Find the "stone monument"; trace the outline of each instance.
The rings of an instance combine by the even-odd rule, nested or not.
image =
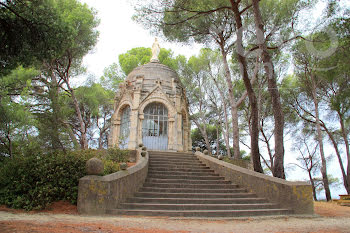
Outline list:
[[[173,151],[191,151],[192,145],[190,134],[190,125],[188,109],[188,101],[186,97],[184,89],[176,72],[170,68],[160,63],[158,59],[160,47],[156,38],[152,48],[152,57],[150,62],[134,69],[121,84],[115,98],[114,113],[112,117],[112,122],[111,131],[109,139],[109,147],[116,146],[123,149],[136,149],[140,142],[150,150]]]

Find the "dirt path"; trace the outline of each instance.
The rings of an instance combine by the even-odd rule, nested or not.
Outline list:
[[[31,213],[0,211],[0,232],[99,232],[135,232],[139,233],[144,232],[148,233],[169,232],[249,232],[298,232],[302,233],[307,232],[350,232],[350,207],[343,207],[330,203],[315,203],[315,212],[322,216],[310,217],[299,217],[257,218],[230,219],[218,220],[195,219],[191,220],[175,218],[133,217],[107,216],[96,217],[88,216],[82,216],[75,214],[60,214],[47,212],[39,213]]]

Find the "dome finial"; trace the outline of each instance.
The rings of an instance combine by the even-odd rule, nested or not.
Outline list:
[[[160,48],[157,38],[155,38],[155,41],[152,46],[152,55],[151,62],[159,62],[158,57],[160,50]]]

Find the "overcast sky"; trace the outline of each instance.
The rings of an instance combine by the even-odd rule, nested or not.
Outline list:
[[[134,14],[134,10],[130,0],[80,0],[97,10],[100,23],[98,30],[100,33],[99,40],[94,50],[84,58],[84,65],[88,67],[88,72],[95,75],[98,79],[102,75],[103,69],[113,63],[118,61],[118,55],[124,53],[133,48],[138,47],[151,47],[154,41],[155,37],[131,19],[132,15]],[[160,38],[158,38],[161,48],[172,49],[176,55],[181,54],[188,56],[195,54],[200,50],[199,46],[182,46],[179,44],[165,42]]]
[[[98,17],[100,20],[100,24],[97,29],[100,33],[98,42],[94,50],[84,58],[84,64],[87,68],[88,73],[95,76],[98,80],[103,73],[103,69],[113,63],[118,61],[118,55],[124,53],[133,48],[138,47],[151,47],[154,41],[155,36],[151,34],[131,19],[134,13],[133,7],[131,4],[132,0],[80,0],[94,8],[98,13]],[[182,54],[189,57],[198,53],[200,49],[199,45],[185,46],[178,44],[165,42],[162,38],[158,38],[161,48],[172,49],[175,55]],[[287,164],[295,162],[296,153],[288,150],[293,140],[290,138],[286,138],[286,149],[285,164]],[[334,159],[327,164],[329,173],[341,179],[341,173],[335,157]],[[307,180],[307,174],[299,169],[288,173],[294,175],[287,178],[290,180]],[[308,26],[311,20],[317,18],[321,15],[324,4],[319,6],[317,10],[312,13],[313,17],[306,13],[304,18],[308,20]],[[332,189],[332,197],[337,199],[337,194],[344,194],[345,190],[342,185],[338,190]],[[326,147],[326,154],[329,155],[333,153],[332,147]],[[79,83],[84,80],[77,80]],[[320,196],[324,196],[323,191]]]

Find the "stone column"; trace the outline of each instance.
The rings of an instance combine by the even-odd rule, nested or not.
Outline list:
[[[184,149],[183,141],[182,138],[183,134],[182,129],[182,114],[180,113],[175,114],[177,115],[176,120],[177,123],[176,128],[177,129],[176,134],[177,134],[176,137],[177,141],[176,139],[176,147],[177,151],[183,151]]]
[[[174,127],[175,119],[174,117],[170,117],[168,120],[168,125],[169,123],[168,130],[168,150],[176,150],[175,146],[174,145],[174,140],[176,135],[175,134],[175,129]]]
[[[119,146],[119,141],[120,127],[121,121],[119,120],[115,120],[112,134],[112,141],[113,141],[111,145],[112,147],[117,146]]]
[[[183,151],[186,152],[188,151],[188,143],[189,145],[188,140],[188,127],[186,123],[186,121],[184,121],[184,125],[183,136],[183,143],[184,143],[183,147]]]
[[[141,92],[139,88],[135,88],[137,89],[134,89],[132,103],[133,108],[132,108],[130,116],[130,134],[129,138],[128,149],[132,150],[136,149],[139,141],[139,133],[138,135],[139,122],[138,111],[140,102]]]
[[[138,141],[137,139],[138,144],[143,143],[142,138],[142,131],[144,116],[144,114],[139,114],[139,120],[138,135]]]
[[[130,117],[130,132],[128,145],[128,149],[133,150],[137,148],[137,138],[138,120],[138,113],[137,109],[133,109],[131,112]]]

